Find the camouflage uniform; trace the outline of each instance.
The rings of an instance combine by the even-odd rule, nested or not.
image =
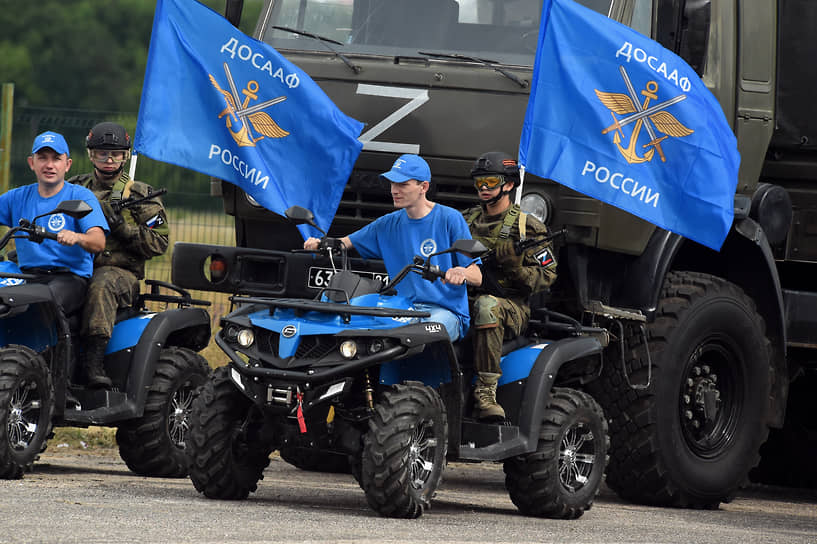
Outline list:
[[[81,333],[82,337],[98,336],[111,337],[117,309],[131,306],[139,292],[139,280],[144,278],[145,260],[166,253],[169,241],[169,226],[163,205],[158,197],[121,210],[122,223],[113,227],[106,240],[106,248],[94,259],[94,272],[88,290],[83,315]],[[104,204],[131,197],[135,199],[148,196],[153,189],[145,183],[130,180],[124,171],[112,187],[97,179],[93,173],[74,177],[68,181],[91,189],[103,205],[105,212],[110,209]]]
[[[527,301],[531,295],[544,290],[556,280],[556,262],[550,242],[526,249],[519,266],[508,266],[500,263],[492,256],[483,259],[483,283],[481,287],[469,287],[469,298],[473,328],[474,364],[477,373],[501,374],[500,363],[503,340],[516,337],[524,333],[530,316],[530,308]],[[524,226],[525,238],[543,237],[547,232],[546,227],[533,216],[522,213],[515,204],[502,213],[494,216],[485,216],[481,207],[472,208],[463,212],[473,238],[492,250],[504,241],[516,242],[520,240],[520,221]]]

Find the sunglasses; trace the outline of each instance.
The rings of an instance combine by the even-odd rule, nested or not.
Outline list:
[[[483,190],[483,187],[491,190],[504,184],[505,180],[504,176],[500,175],[490,175],[486,176],[478,176],[474,178],[474,186],[478,191]]]
[[[128,151],[124,150],[111,150],[113,151],[97,149],[89,150],[90,158],[95,161],[105,162],[110,158],[115,163],[120,163],[125,162],[128,158]]]

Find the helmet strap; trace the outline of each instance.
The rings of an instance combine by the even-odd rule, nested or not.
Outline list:
[[[94,163],[94,168],[98,173],[98,177],[103,180],[112,180],[118,178],[121,174],[123,170],[125,164],[124,162],[120,164],[118,169],[114,171],[108,172],[104,171],[99,168]]]
[[[500,200],[503,196],[508,195],[510,199],[510,194],[512,193],[513,189],[509,191],[503,191],[502,188],[508,183],[504,183],[500,188],[500,190],[497,195],[489,199],[484,201],[480,201],[481,208],[485,208],[489,205],[494,204]]]

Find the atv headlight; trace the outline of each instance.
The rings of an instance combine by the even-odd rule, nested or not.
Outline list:
[[[357,353],[357,343],[353,340],[347,340],[341,343],[339,350],[341,354],[344,358],[349,359],[353,358]]]
[[[247,348],[251,346],[254,342],[254,334],[252,330],[244,328],[240,330],[237,334],[236,339],[239,345],[243,348]]]
[[[375,354],[383,350],[385,346],[383,339],[375,339],[370,342],[368,348],[369,354]]]

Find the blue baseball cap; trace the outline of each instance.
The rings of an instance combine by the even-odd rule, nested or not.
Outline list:
[[[70,157],[69,149],[65,139],[62,135],[52,131],[48,131],[38,135],[33,142],[32,151],[32,155],[44,148],[50,148],[60,155],[65,154]]]
[[[411,154],[404,154],[397,159],[390,170],[381,175],[392,182],[398,183],[402,183],[411,179],[430,182],[431,178],[430,169],[426,161],[417,155]]]

